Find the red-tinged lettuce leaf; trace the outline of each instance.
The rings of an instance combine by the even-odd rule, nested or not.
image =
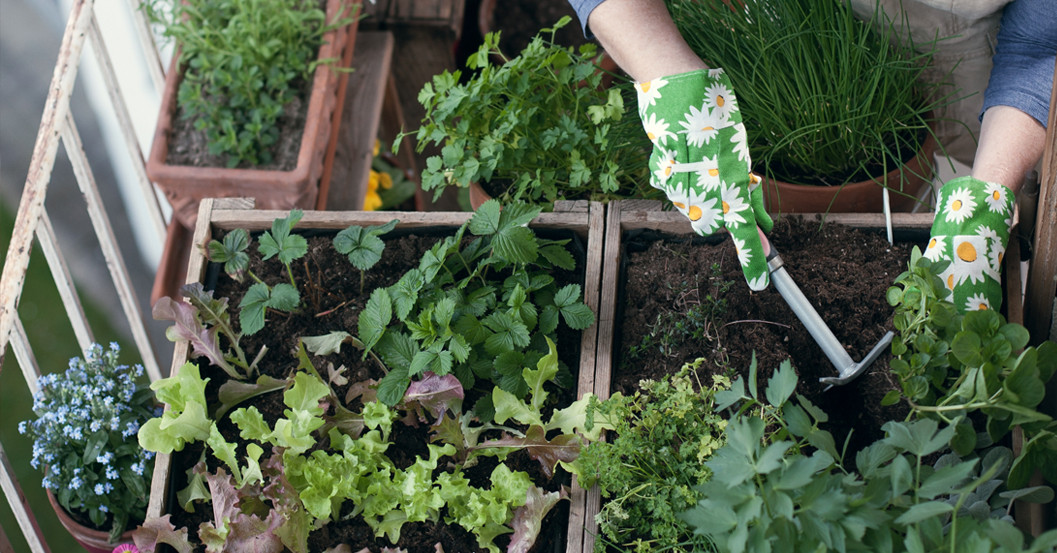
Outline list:
[[[431,414],[438,421],[449,408],[456,413],[460,412],[464,393],[462,385],[455,375],[451,374],[439,376],[431,372],[425,372],[420,380],[415,381],[410,384],[405,392],[404,403],[409,410],[420,406]]]
[[[142,553],[154,553],[160,543],[165,543],[172,547],[179,553],[193,553],[193,547],[188,540],[188,529],[182,528],[177,531],[170,521],[171,514],[160,517],[148,519],[133,531],[132,537],[137,549]]]
[[[273,453],[273,455],[261,463],[261,469],[267,483],[260,491],[261,497],[271,503],[271,512],[281,517],[281,523],[274,532],[290,550],[296,553],[308,553],[308,536],[313,527],[313,519],[304,507],[297,491],[285,476],[282,453]]]
[[[285,549],[283,544],[275,532],[281,522],[281,516],[272,510],[264,521],[255,515],[241,513],[235,516],[230,522],[226,543],[223,552],[228,553],[282,553]]]
[[[192,346],[192,350],[195,355],[205,356],[213,365],[227,369],[228,365],[219,347],[216,328],[205,328],[198,318],[198,310],[187,302],[176,301],[169,297],[161,297],[152,308],[152,315],[155,320],[172,320],[175,324],[166,329],[166,337],[171,341],[176,343],[186,341]]]
[[[551,440],[547,439],[543,428],[539,426],[530,426],[524,438],[508,435],[501,439],[488,441],[481,444],[479,448],[496,447],[506,447],[523,449],[534,459],[540,462],[543,472],[547,478],[552,478],[555,465],[559,462],[569,463],[578,458],[581,447],[580,439],[574,435],[560,435]]]
[[[567,499],[568,495],[564,488],[559,491],[546,493],[538,487],[533,486],[528,489],[526,503],[516,509],[511,525],[514,531],[507,549],[507,553],[526,553],[531,550],[542,528],[542,523],[545,516],[561,499]]]

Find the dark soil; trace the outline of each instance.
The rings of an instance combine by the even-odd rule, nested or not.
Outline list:
[[[337,254],[332,245],[333,233],[308,234],[308,253],[292,267],[302,295],[303,311],[297,315],[269,312],[265,329],[255,335],[243,337],[241,345],[249,356],[266,347],[268,352],[259,366],[260,373],[282,378],[294,373],[298,363],[295,357],[299,337],[325,334],[340,329],[355,334],[358,317],[373,289],[394,284],[409,268],[417,267],[423,253],[441,236],[451,233],[449,229],[423,229],[411,234],[397,230],[383,237],[387,245],[381,261],[366,273],[364,293],[360,295],[360,275],[344,255]],[[434,553],[439,542],[447,552],[479,552],[475,537],[457,525],[409,522],[404,525],[398,545],[410,553]],[[357,552],[366,547],[376,553],[389,544],[384,538],[376,538],[361,517],[314,530],[309,539],[311,551],[321,551],[343,542]],[[339,398],[344,398],[352,384],[383,376],[376,364],[361,360],[359,350],[344,346],[340,353],[324,357],[310,356],[315,367],[324,375],[329,367],[345,367],[349,385],[332,387]],[[393,430],[393,444],[387,453],[397,466],[409,466],[417,455],[425,455],[429,429],[425,424],[416,428],[396,423]],[[533,552],[564,550],[569,503],[562,501],[548,514]],[[506,464],[512,469],[527,472],[541,488],[552,492],[570,484],[571,477],[559,468],[553,478],[544,477],[539,462],[517,452],[507,457]],[[248,284],[239,284],[221,273],[214,264],[205,282],[215,281],[214,298],[228,297],[232,320]],[[173,456],[171,498],[186,485],[185,471],[197,462],[203,445],[194,443]],[[558,327],[559,361],[572,369],[571,382],[575,382],[579,358],[580,333]],[[187,513],[175,504],[168,509],[177,528],[189,527],[193,536],[201,522],[211,519],[211,506],[199,504],[194,513]],[[250,269],[269,284],[288,281],[276,259],[261,261],[252,245]],[[282,416],[284,408],[280,392],[251,399],[269,425]],[[214,401],[219,385],[228,378],[220,369],[200,363],[203,378],[209,378],[207,400]],[[476,486],[486,482],[496,461],[484,458],[466,474]],[[217,426],[230,442],[239,442],[237,429],[227,416]],[[572,385],[566,390],[550,390],[563,406],[576,398]],[[560,282],[583,282],[583,272],[553,275]],[[465,406],[472,406],[475,390],[469,390]],[[499,537],[495,542],[503,549],[509,537]],[[574,252],[582,272],[583,252]],[[209,455],[210,470],[221,464]],[[438,470],[446,470],[443,462]]]
[[[577,46],[590,42],[584,35],[575,12],[566,0],[542,0],[531,2],[523,1],[495,0],[490,29],[484,31],[500,31],[499,47],[509,57],[516,56],[542,29],[551,27],[563,16],[571,16],[571,21],[564,27],[555,33],[554,43],[565,46]]]
[[[839,445],[853,428],[850,452],[884,436],[879,427],[886,421],[905,417],[904,406],[881,407],[881,397],[899,385],[888,369],[889,349],[864,374],[850,384],[825,391],[818,378],[836,376],[837,372],[773,286],[762,292],[751,292],[745,282],[730,240],[644,235],[625,237],[623,289],[619,292],[612,391],[633,392],[641,379],[657,379],[696,359],[705,358],[699,374],[747,375],[753,354],[757,359],[760,390],[783,360],[790,359],[800,378],[797,391],[830,414],[830,428]],[[885,292],[908,262],[911,242],[890,246],[884,236],[829,223],[819,230],[819,223],[786,216],[770,235],[789,273],[855,361],[861,360],[892,326],[892,308],[886,303]],[[695,310],[703,313],[712,304],[718,306],[713,315],[697,317],[700,337],[679,339],[667,352],[661,352],[659,335],[680,334],[671,324],[658,328],[658,320],[679,320],[690,326],[693,322],[682,314]],[[656,334],[636,356],[629,351],[652,332]]]

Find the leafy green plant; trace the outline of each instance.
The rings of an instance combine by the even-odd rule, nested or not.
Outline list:
[[[311,80],[317,64],[337,61],[316,59],[324,34],[331,29],[352,23],[353,18],[345,17],[328,22],[317,0],[236,0],[221,2],[206,0],[175,1],[171,0],[152,0],[142,4],[153,23],[161,26],[163,35],[174,41],[178,49],[179,65],[184,72],[176,98],[183,117],[194,120],[195,129],[206,132],[211,154],[226,156],[228,168],[242,164],[259,165],[270,163],[273,157],[271,148],[279,138],[278,122],[289,104],[303,93],[300,89]]]
[[[497,200],[488,200],[456,233],[438,242],[423,255],[418,267],[406,272],[395,285],[374,290],[358,321],[357,336],[364,346],[364,355],[374,351],[390,370],[379,384],[379,399],[391,406],[398,402],[413,379],[427,371],[440,375],[455,374],[466,389],[473,388],[478,378],[493,383],[521,398],[528,390],[520,369],[537,361],[546,353],[546,338],[552,338],[561,320],[572,329],[585,329],[594,322],[594,313],[583,303],[580,285],[570,284],[559,288],[550,272],[556,269],[573,270],[576,262],[565,246],[568,241],[539,238],[527,224],[540,213],[541,208],[518,203],[501,206]],[[467,232],[476,238],[464,242]]]
[[[1057,544],[1057,529],[1031,540],[1007,520],[988,518],[981,521],[965,510],[968,500],[1002,468],[1000,460],[990,459],[992,466],[979,466],[980,459],[953,461],[934,468],[924,460],[945,450],[957,430],[953,425],[941,428],[935,419],[885,423],[886,436],[856,454],[855,470],[846,467],[834,446],[832,435],[817,426],[828,419],[825,413],[800,396],[792,402],[797,379],[787,360],[773,375],[762,396],[757,393],[755,363],[750,369],[748,395],[740,378],[729,390],[715,394],[720,408],[734,408],[725,431],[726,442],[706,464],[713,476],[698,489],[703,499],[683,517],[696,532],[710,539],[717,551],[828,550],[908,551],[1051,551]]]
[[[939,277],[947,263],[933,263],[915,247],[907,270],[897,277],[887,296],[895,311],[894,324],[900,335],[892,344],[893,359],[890,366],[901,382],[901,390],[892,392],[884,400],[891,404],[904,397],[915,415],[933,418],[956,425],[957,432],[950,446],[963,455],[974,449],[977,435],[974,425],[982,424],[992,441],[998,442],[1015,426],[1021,427],[1030,446],[1015,462],[1010,477],[1010,487],[1023,487],[1034,469],[1039,468],[1050,482],[1057,484],[1057,468],[1044,460],[1057,454],[1057,425],[1051,417],[1037,410],[1045,395],[1046,384],[1057,370],[1057,343],[1048,340],[1037,347],[1026,347],[1030,336],[1024,326],[1007,322],[1002,315],[992,310],[971,311],[961,315],[946,299],[950,293]]]
[[[730,383],[725,377],[714,376],[711,385],[705,386],[696,378],[700,360],[658,381],[643,381],[633,396],[614,395],[597,406],[595,414],[613,422],[614,428],[609,440],[590,442],[577,459],[584,487],[598,483],[603,501],[597,520],[601,539],[596,544],[596,551],[604,551],[608,546],[630,551],[698,551],[708,543],[696,535],[679,515],[697,504],[702,497],[695,489],[712,475],[705,463],[723,443],[723,432],[726,422],[715,410],[714,400],[716,392],[726,389]]]
[[[254,405],[233,411],[230,416],[247,443],[244,448],[227,441],[205,415],[204,382],[193,364],[186,364],[174,377],[157,382],[155,388],[171,406],[160,418],[150,420],[139,437],[145,448],[167,452],[181,449],[190,441],[204,441],[223,467],[208,473],[203,462],[196,468],[200,489],[194,497],[212,501],[216,518],[198,529],[198,539],[214,550],[242,551],[249,547],[286,548],[299,553],[307,551],[308,531],[340,516],[346,503],[352,506],[351,516],[362,516],[378,536],[396,544],[405,522],[428,521],[457,524],[476,535],[479,547],[498,553],[495,537],[512,532],[511,547],[529,549],[542,527],[543,516],[567,493],[541,491],[526,474],[498,463],[485,487],[473,486],[460,469],[481,454],[504,458],[513,449],[525,449],[549,469],[573,459],[580,449],[579,433],[595,438],[606,426],[587,415],[593,395],[553,412],[546,423],[541,412],[548,399],[543,386],[558,373],[557,355],[551,342],[550,351],[534,369],[522,369],[532,391],[525,402],[496,388],[496,402],[505,416],[528,426],[529,431],[477,422],[475,413],[462,411],[462,389],[455,377],[430,375],[415,383],[395,408],[365,397],[356,428],[338,424],[331,408],[342,403],[302,353],[301,368],[292,378],[282,398],[287,408],[283,417],[269,424]],[[392,425],[419,419],[432,424],[439,443],[426,444],[428,453],[404,468],[398,467],[384,454],[391,446]],[[175,543],[184,552],[191,547],[186,530],[177,531],[167,519],[149,521],[138,531],[144,541]],[[487,441],[477,439],[484,431],[503,430],[503,438]],[[455,456],[460,450],[466,453],[469,441],[474,442],[472,455]],[[550,431],[562,432],[562,436],[546,437]],[[538,426],[544,433],[538,437],[532,430]]]
[[[333,246],[340,253],[347,255],[349,260],[360,272],[360,295],[364,292],[365,272],[375,265],[381,259],[385,244],[379,237],[393,230],[400,221],[395,219],[383,225],[362,227],[358,226],[351,226],[339,232],[333,240]]]
[[[284,266],[289,283],[280,283],[270,286],[248,269],[249,258],[246,252],[251,242],[248,231],[241,229],[234,229],[225,236],[223,241],[211,240],[207,247],[210,260],[224,264],[225,272],[241,283],[244,274],[248,274],[255,282],[247,291],[240,303],[239,323],[243,333],[251,335],[264,328],[266,311],[270,308],[288,312],[297,309],[301,303],[300,293],[289,264],[307,254],[307,242],[303,236],[290,232],[303,216],[302,210],[296,209],[290,211],[287,217],[274,219],[270,230],[264,232],[258,239],[258,249],[265,261],[275,256]]]
[[[898,22],[888,19],[879,8],[871,22],[857,19],[848,3],[837,0],[797,0],[777,3],[764,0],[744,0],[733,4],[722,0],[669,0],[665,1],[681,33],[693,50],[710,66],[723,68],[733,82],[743,116],[755,170],[766,176],[793,183],[837,186],[875,177],[901,167],[908,157],[918,151],[928,132],[930,112],[946,99],[929,99],[933,91],[919,79],[935,49],[928,44],[914,44]]]
[[[627,81],[610,89],[601,86],[603,74],[595,62],[595,45],[584,45],[578,50],[553,43],[554,31],[569,23],[567,16],[548,29],[543,29],[519,55],[509,60],[498,50],[498,35],[490,32],[477,52],[466,63],[472,74],[464,76],[461,71],[444,72],[425,85],[417,97],[427,112],[415,134],[419,153],[429,144],[442,146],[441,155],[429,157],[421,179],[423,190],[434,190],[437,197],[448,186],[468,187],[471,182],[488,182],[502,189],[492,195],[505,203],[515,200],[548,205],[559,199],[604,199],[620,197],[645,197],[657,194],[646,183],[650,145],[635,115],[626,116],[629,104],[634,105],[633,91]],[[502,59],[502,64],[493,64],[492,59]]]

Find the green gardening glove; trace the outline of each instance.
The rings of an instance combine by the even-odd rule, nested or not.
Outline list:
[[[959,177],[946,183],[940,190],[931,236],[924,256],[933,261],[950,261],[949,267],[940,275],[945,285],[953,294],[952,302],[960,311],[1001,308],[1002,294],[1000,273],[1003,258],[1009,239],[1014,201],[1012,192],[1002,184],[984,182],[970,177]]]
[[[699,234],[710,235],[724,227],[730,232],[748,285],[752,290],[762,290],[769,285],[769,276],[757,225],[766,232],[774,225],[764,207],[760,179],[751,173],[746,133],[730,81],[722,69],[695,71],[636,83],[640,116],[645,130],[654,145],[650,160],[651,185],[664,191],[677,209],[689,218],[693,229]]]

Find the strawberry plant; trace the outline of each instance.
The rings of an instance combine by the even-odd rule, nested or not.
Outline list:
[[[542,209],[524,204],[508,204],[501,211],[499,201],[489,200],[453,235],[445,238],[424,254],[417,268],[407,271],[394,286],[374,290],[358,321],[357,336],[364,346],[364,356],[374,351],[389,369],[379,384],[379,399],[392,406],[402,397],[411,381],[427,371],[439,375],[455,374],[466,389],[473,388],[478,379],[494,383],[519,398],[529,391],[520,367],[537,363],[546,353],[546,342],[562,322],[572,329],[581,330],[594,323],[594,315],[582,300],[582,291],[578,283],[559,287],[550,272],[560,269],[572,270],[576,262],[565,246],[568,241],[540,238],[527,225]],[[485,409],[491,397],[485,395],[481,407]]]

